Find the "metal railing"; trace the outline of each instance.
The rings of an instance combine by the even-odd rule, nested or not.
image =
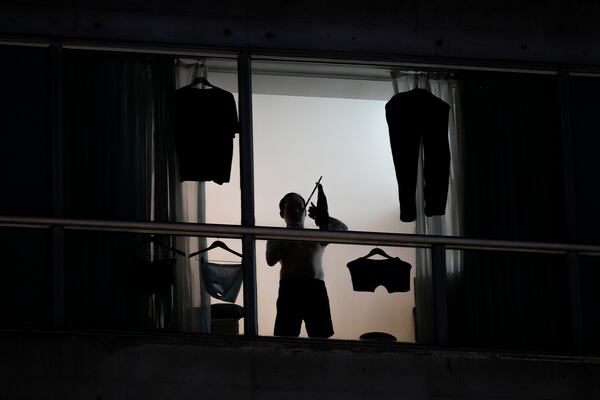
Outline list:
[[[600,246],[563,243],[532,242],[478,239],[469,238],[408,234],[350,231],[327,231],[308,229],[297,229],[255,226],[246,226],[211,224],[116,221],[63,218],[45,218],[0,216],[0,226],[35,229],[53,229],[60,228],[67,230],[142,233],[165,235],[220,237],[221,238],[238,238],[246,242],[271,239],[313,241],[347,244],[431,248],[434,297],[437,345],[445,348],[448,344],[448,316],[445,250],[482,250],[553,254],[566,254],[569,271],[569,283],[573,347],[576,352],[581,352],[581,308],[578,255],[600,256]],[[248,315],[256,319],[256,310],[252,310]],[[255,256],[253,252],[250,266],[255,266]],[[255,320],[251,325],[257,325]]]
[[[24,217],[0,216],[0,226],[7,227],[44,228],[59,226],[67,230],[80,230],[162,234],[188,236],[206,236],[228,238],[242,238],[246,235],[250,235],[257,239],[281,239],[351,244],[431,248],[441,246],[447,249],[466,250],[488,250],[535,253],[558,254],[576,253],[582,255],[600,256],[600,246],[564,243],[511,241],[445,236],[353,231],[327,231],[312,229],[297,229],[257,226],[250,227],[237,225],[147,222],[95,220],[66,218]]]

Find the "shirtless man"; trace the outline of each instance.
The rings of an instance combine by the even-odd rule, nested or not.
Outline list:
[[[266,247],[266,258],[269,266],[274,266],[277,262],[281,263],[280,280],[274,335],[279,336],[299,336],[303,320],[309,337],[328,338],[334,334],[330,312],[329,301],[324,281],[324,274],[322,264],[322,257],[327,243],[291,241],[269,240]],[[288,228],[304,229],[305,209],[305,201],[298,193],[288,193],[279,202],[280,215],[285,221]],[[310,205],[308,216],[316,221],[321,230],[347,230],[346,224],[328,215],[325,196],[321,185],[318,184],[318,206]]]

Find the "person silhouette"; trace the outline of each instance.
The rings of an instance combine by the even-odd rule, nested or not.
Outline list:
[[[273,266],[279,262],[281,265],[276,317],[274,329],[274,336],[299,336],[303,320],[309,337],[329,338],[334,334],[327,291],[325,286],[322,259],[326,243],[293,241],[269,240],[266,246],[266,258],[268,266]],[[301,195],[292,192],[286,194],[279,203],[280,215],[284,220],[288,228],[303,229],[304,225],[306,205],[305,201]],[[342,222],[329,216],[326,199],[322,186],[317,183],[318,191],[317,207],[312,203],[308,210],[308,215],[322,230],[348,230],[347,226]]]

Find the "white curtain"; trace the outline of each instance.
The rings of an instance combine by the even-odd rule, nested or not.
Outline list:
[[[177,164],[174,141],[173,120],[174,89],[176,81],[172,59],[166,58],[160,62],[161,68],[153,68],[155,86],[153,90],[153,112],[151,116],[152,138],[150,155],[151,159],[151,194],[150,219],[159,222],[177,222],[186,219],[183,204],[186,199],[178,174]],[[180,331],[192,331],[193,315],[191,267],[189,260],[186,256],[177,256],[174,274],[174,290],[171,298],[162,300],[167,304],[173,304],[173,315],[164,315],[165,306],[155,310],[154,320],[157,328],[167,328]],[[171,236],[170,245],[188,254],[189,250],[189,244],[185,237],[178,236]]]
[[[189,260],[190,274],[191,304],[193,308],[193,318],[191,326],[191,330],[203,333],[210,333],[210,322],[211,316],[210,312],[211,296],[204,290],[201,276],[199,270],[199,261],[194,258]],[[181,183],[182,201],[180,205],[182,222],[202,223],[206,222],[205,205],[205,182],[186,181]],[[204,59],[176,59],[175,82],[176,90],[189,84],[197,77],[207,78],[207,68]],[[197,238],[185,238],[188,254],[202,248],[207,248],[207,240],[203,237]]]
[[[392,78],[395,94],[418,88],[427,90],[450,105],[448,135],[451,157],[449,190],[445,216],[425,217],[423,210],[417,212],[416,229],[416,234],[461,236],[462,232],[461,224],[462,206],[461,198],[462,182],[460,143],[460,115],[459,92],[456,81],[450,73],[436,72],[417,72],[393,71]],[[417,337],[417,343],[433,343],[435,339],[432,269],[430,251],[423,249],[417,249],[417,258],[415,290]],[[461,270],[461,255],[459,251],[446,251],[446,263],[449,294],[453,293],[457,285]],[[416,198],[417,205],[423,205],[423,183],[422,176],[423,154],[422,151],[419,158],[418,178]]]

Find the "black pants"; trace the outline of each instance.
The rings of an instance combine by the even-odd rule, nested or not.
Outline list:
[[[323,280],[303,278],[287,279],[280,281],[279,292],[277,303],[277,313],[274,331],[274,335],[279,336],[297,336],[300,334],[301,324],[304,320],[308,336],[326,338],[330,337],[334,334],[331,318],[329,301],[325,285]]]
[[[390,142],[398,185],[400,205],[400,219],[405,222],[410,222],[416,220],[416,206],[415,199],[419,152],[422,144],[424,157],[423,171],[425,212],[425,216],[441,215],[445,213],[448,189],[450,165],[450,155],[448,139],[448,125],[449,105],[429,92],[422,89],[414,89],[395,95],[386,105],[386,117],[389,129]]]

